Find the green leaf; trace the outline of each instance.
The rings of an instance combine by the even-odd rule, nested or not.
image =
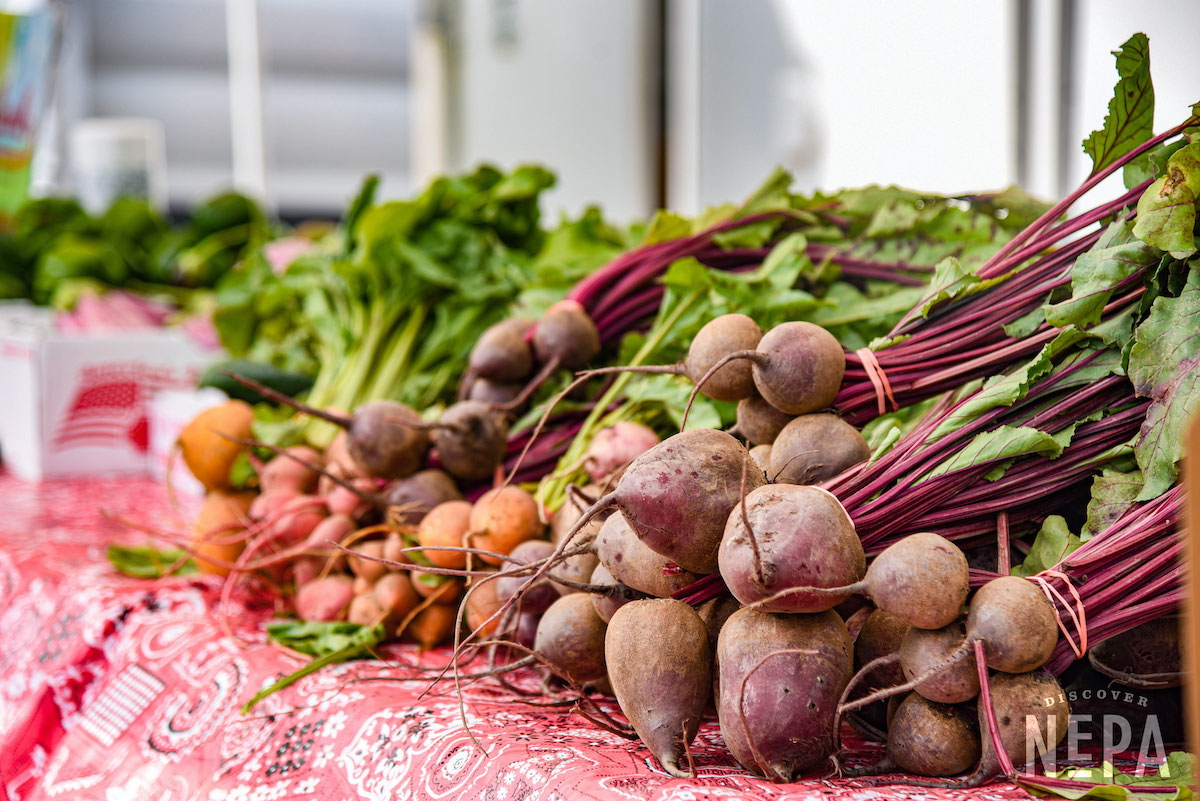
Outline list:
[[[346,234],[346,252],[352,251],[356,243],[357,227],[362,214],[373,205],[380,181],[379,174],[368,174],[364,179],[362,184],[343,216],[341,225]]]
[[[1074,801],[1078,799],[1099,799],[1103,801],[1189,801],[1194,797],[1190,786],[1197,782],[1195,758],[1187,752],[1175,752],[1170,754],[1157,773],[1140,776],[1120,771],[1111,763],[1105,762],[1101,766],[1071,767],[1060,771],[1047,773],[1048,777],[1078,782],[1075,787],[1060,787],[1043,782],[1032,776],[1022,779],[1021,783],[1041,795],[1054,795]],[[1152,787],[1173,789],[1172,791],[1148,790]]]
[[[1002,327],[1007,337],[1019,339],[1029,336],[1047,319],[1043,306],[1035,309]]]
[[[1013,185],[998,193],[979,195],[972,197],[975,207],[994,216],[1004,227],[1018,231],[1023,230],[1051,208],[1050,203],[1032,196],[1019,186]]]
[[[342,650],[350,646],[367,642],[373,643],[373,629],[358,624],[345,622],[318,622],[287,620],[269,622],[266,627],[268,639],[298,652],[313,656],[322,656]]]
[[[692,235],[692,223],[684,217],[675,213],[664,210],[656,212],[647,229],[645,237],[644,244],[653,244],[686,237]]]
[[[940,463],[920,480],[922,481],[960,469],[997,462],[1002,463],[1023,456],[1040,455],[1055,458],[1061,454],[1066,444],[1060,437],[1033,428],[1022,426],[999,426],[979,434],[947,460]]]
[[[1136,500],[1151,500],[1170,488],[1178,478],[1177,464],[1183,454],[1187,422],[1200,406],[1200,272],[1193,270],[1188,276],[1188,281],[1179,297],[1159,297],[1154,301],[1149,315],[1136,330],[1129,356],[1128,374],[1138,394],[1152,400],[1134,445],[1137,461],[1145,477],[1145,485]]]
[[[682,422],[682,415],[693,385],[684,378],[667,375],[649,375],[634,383],[627,393],[627,400],[632,410],[643,414],[646,406],[655,406],[667,416],[677,432]],[[722,427],[722,420],[717,403],[698,394],[688,417],[688,429],[707,428],[713,429]]]
[[[1064,518],[1058,515],[1051,515],[1045,519],[1023,563],[1012,568],[1012,575],[1024,577],[1032,576],[1057,565],[1067,556],[1082,545],[1082,540],[1071,532]]]
[[[1200,141],[1186,146],[1170,157],[1165,174],[1148,187],[1139,200],[1137,220],[1132,232],[1148,244],[1169,252],[1174,258],[1184,258],[1196,252],[1194,232],[1197,200],[1200,196]]]
[[[255,705],[268,696],[292,684],[326,666],[355,659],[369,657],[386,635],[382,624],[373,628],[345,622],[318,622],[281,621],[267,624],[268,638],[298,652],[313,656],[312,660],[296,671],[280,678],[253,696],[242,708],[243,715],[248,713]]]
[[[747,199],[740,207],[736,216],[741,217],[788,208],[790,204],[789,192],[792,182],[791,174],[778,166],[768,177]]]
[[[1050,324],[1060,328],[1073,325],[1085,328],[1099,323],[1102,311],[1118,284],[1157,263],[1161,257],[1160,252],[1135,234],[1136,229],[1122,219],[1109,225],[1100,239],[1091,249],[1078,257],[1072,270],[1072,294],[1069,299],[1043,307],[1046,319]]]
[[[1087,517],[1081,533],[1082,540],[1087,540],[1104,530],[1132,506],[1144,485],[1142,472],[1133,465],[1124,465],[1125,470],[1115,467],[1106,468],[1094,479],[1087,509]]]
[[[577,220],[563,219],[558,226],[547,235],[540,251],[532,262],[536,275],[536,288],[540,290],[553,289],[557,300],[575,283],[622,253],[631,244],[624,233],[606,221],[598,207],[589,206]]]
[[[831,285],[822,298],[826,305],[813,310],[806,319],[827,329],[848,349],[856,350],[885,335],[899,321],[900,317],[922,299],[925,291],[923,287],[897,287],[892,291],[873,297],[844,281],[837,281]]]
[[[1170,142],[1156,146],[1141,156],[1126,164],[1123,170],[1124,183],[1127,189],[1132,189],[1146,181],[1150,181],[1165,174],[1167,163],[1172,155],[1189,143],[1185,137]]]
[[[926,291],[926,297],[916,311],[921,317],[927,317],[936,306],[949,301],[968,297],[978,293],[1005,280],[1006,276],[1000,276],[990,279],[980,279],[956,258],[950,257],[936,264],[934,277]]]
[[[198,572],[196,565],[187,556],[186,552],[177,549],[159,550],[149,547],[130,547],[110,545],[107,550],[107,558],[118,573],[137,578],[158,578],[167,574],[167,569],[174,565],[178,565],[171,575],[189,575]]]
[[[923,420],[928,411],[940,400],[937,396],[907,407],[875,417],[862,427],[861,432],[871,449],[872,454],[869,463],[873,463],[886,453],[899,439],[910,431]]]
[[[988,378],[979,390],[938,425],[929,435],[929,442],[934,441],[955,431],[993,409],[1013,405],[1023,398],[1037,382],[1055,372],[1062,372],[1072,368],[1079,362],[1088,359],[1087,364],[1074,371],[1060,386],[1065,387],[1089,383],[1107,375],[1121,372],[1120,352],[1109,348],[1098,354],[1096,349],[1081,349],[1060,359],[1060,357],[1088,335],[1073,328],[1065,330],[1044,346],[1036,356],[1007,373]]]
[[[1118,51],[1114,51],[1119,79],[1114,89],[1102,127],[1088,136],[1083,143],[1083,149],[1091,158],[1094,165],[1090,175],[1095,175],[1127,153],[1149,139],[1153,131],[1154,93],[1150,74],[1148,37],[1141,33],[1135,33]]]

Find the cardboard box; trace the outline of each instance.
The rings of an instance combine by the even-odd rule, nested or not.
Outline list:
[[[173,329],[82,335],[58,333],[51,312],[8,304],[0,310],[0,461],[18,477],[28,480],[77,475],[147,474],[152,469],[148,410],[151,399],[161,390],[193,390],[202,369],[220,355],[195,345],[183,332]]]
[[[165,390],[156,394],[149,403],[148,417],[150,430],[149,463],[148,467],[150,475],[157,480],[166,482],[169,478],[173,490],[180,495],[202,497],[205,493],[203,485],[191,475],[182,458],[176,453],[175,443],[185,427],[197,415],[205,410],[225,403],[229,398],[222,392],[212,387],[196,390]]]

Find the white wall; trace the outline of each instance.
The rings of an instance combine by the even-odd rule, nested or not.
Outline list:
[[[1155,92],[1155,131],[1160,132],[1181,123],[1190,113],[1190,106],[1200,100],[1200,63],[1197,59],[1197,37],[1200,32],[1200,3],[1195,0],[1140,0],[1136,4],[1118,0],[1088,0],[1079,4],[1080,13],[1076,68],[1077,86],[1069,142],[1075,143],[1068,166],[1072,185],[1081,182],[1091,170],[1091,161],[1078,145],[1093,130],[1101,126],[1117,77],[1112,52],[1137,31],[1146,33],[1150,41],[1151,71]],[[1115,176],[1096,190],[1097,197],[1120,187],[1120,177]]]
[[[457,114],[458,136],[451,144],[450,167],[456,170],[486,159],[508,166],[523,162],[544,163],[557,171],[560,183],[547,197],[547,209],[577,212],[586,204],[599,201],[612,219],[625,220],[649,213],[654,207],[653,108],[656,92],[653,76],[657,50],[652,39],[652,4],[635,0],[461,0],[460,90],[450,124]]]
[[[792,170],[801,189],[835,188],[872,183],[893,183],[942,193],[997,188],[1015,180],[1014,114],[1012,103],[1015,75],[1011,2],[964,3],[953,0],[912,0],[903,4],[861,0],[821,3],[802,0],[672,0],[675,21],[698,15],[699,76],[692,108],[674,108],[671,142],[694,150],[695,180],[673,175],[671,205],[689,209],[746,195],[778,163]],[[686,75],[673,79],[672,87],[689,83]],[[695,132],[688,131],[688,116],[698,119]]]
[[[336,212],[344,207],[366,172],[383,172],[385,194],[402,195],[413,190],[409,170],[408,40],[413,0],[259,0],[264,82],[263,101],[269,199],[284,212]],[[86,102],[73,113],[96,116],[148,116],[165,122],[169,193],[172,204],[187,205],[228,186],[232,178],[224,0],[73,0],[68,10],[87,19],[86,65],[71,80],[86,84]]]

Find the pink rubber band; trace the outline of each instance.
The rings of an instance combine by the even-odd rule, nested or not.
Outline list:
[[[1047,598],[1055,608],[1055,615],[1060,629],[1077,658],[1081,658],[1086,652],[1088,639],[1087,632],[1086,611],[1080,594],[1065,574],[1057,570],[1046,570],[1029,578],[1038,584]],[[1078,645],[1070,634],[1055,603],[1056,599],[1070,617],[1079,635]],[[1048,581],[1047,576],[1061,579],[1074,599],[1075,611],[1062,593]]]
[[[885,399],[891,403],[892,409],[896,411],[900,408],[895,399],[889,382],[873,351],[868,347],[864,347],[854,352],[860,357],[864,369],[876,393],[878,413],[882,416],[886,411]]]

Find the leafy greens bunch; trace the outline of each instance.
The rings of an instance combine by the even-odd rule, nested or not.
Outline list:
[[[220,283],[215,323],[223,344],[233,355],[316,376],[307,402],[312,406],[352,409],[368,400],[388,398],[422,409],[452,400],[471,345],[487,327],[508,313],[515,302],[547,305],[582,273],[604,261],[625,244],[621,233],[604,224],[594,210],[547,237],[540,224],[539,198],[556,180],[546,169],[526,165],[507,174],[486,165],[469,174],[438,178],[416,198],[376,203],[377,179],[370,177],[347,212],[339,230],[277,275],[262,254],[255,254]],[[306,423],[304,436],[324,445],[331,435],[326,427]],[[534,285],[542,292],[521,295]]]
[[[100,216],[89,215],[74,199],[44,198],[28,201],[15,215],[10,229],[0,237],[0,298],[27,298],[36,303],[68,308],[84,289],[123,288],[146,294],[168,294],[182,300],[190,289],[210,288],[245,255],[272,237],[273,231],[259,206],[242,195],[227,192],[194,209],[188,219],[173,227],[143,200],[120,198]]]

